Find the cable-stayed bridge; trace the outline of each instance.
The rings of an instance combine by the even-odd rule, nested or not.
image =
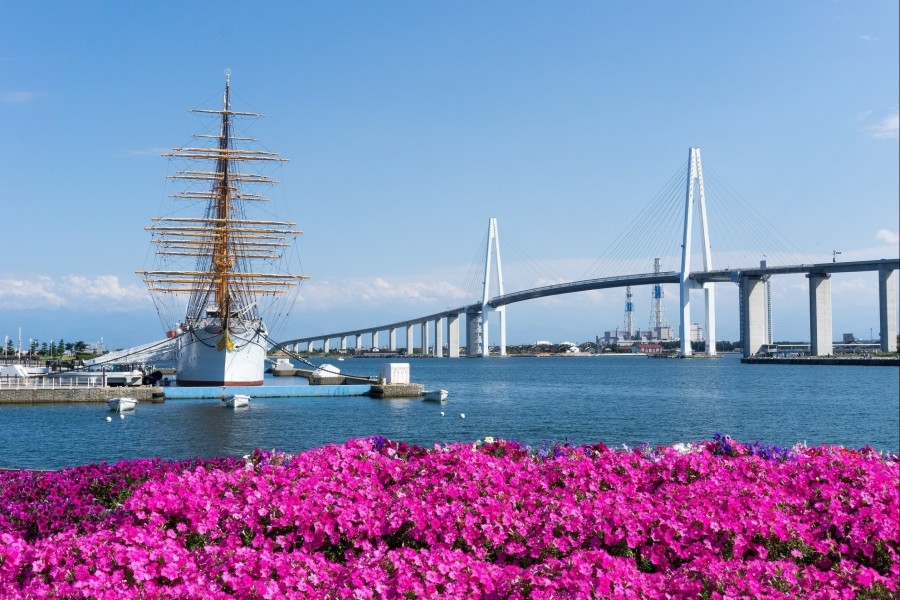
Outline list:
[[[373,348],[383,347],[378,335],[387,334],[385,349],[395,351],[404,344],[398,342],[398,333],[405,329],[405,347],[412,352],[415,329],[419,329],[422,352],[433,346],[435,356],[441,356],[446,342],[449,358],[459,357],[461,344],[469,356],[488,356],[490,352],[490,315],[496,313],[499,317],[499,354],[506,355],[506,305],[551,296],[603,289],[648,285],[677,284],[679,288],[679,335],[681,356],[691,356],[690,329],[692,321],[691,290],[703,291],[707,355],[716,355],[715,284],[729,282],[739,285],[740,334],[744,356],[756,355],[771,339],[768,279],[777,275],[804,274],[809,282],[810,354],[821,356],[833,353],[831,274],[872,271],[878,273],[879,329],[882,351],[897,350],[896,272],[900,266],[899,258],[845,262],[818,263],[794,260],[770,266],[765,259],[756,267],[713,269],[706,196],[699,148],[691,148],[684,179],[670,181],[670,191],[684,184],[684,196],[679,269],[629,274],[613,274],[510,292],[504,290],[497,221],[493,217],[489,222],[480,300],[456,307],[401,321],[292,339],[278,343],[280,347],[311,351],[318,344],[328,353],[332,341],[337,341],[341,350],[347,350],[350,344],[359,350],[367,340]],[[670,206],[665,209],[658,199],[632,223],[631,235],[624,231],[610,246],[625,247],[634,233],[647,227],[648,215],[656,213],[668,218],[667,228],[672,231],[676,216]],[[695,270],[691,264],[696,236],[703,265]],[[748,215],[738,207],[738,219],[748,220]],[[621,264],[614,252],[609,264]],[[694,228],[695,216],[699,222],[698,232]],[[490,292],[496,282],[497,294]]]

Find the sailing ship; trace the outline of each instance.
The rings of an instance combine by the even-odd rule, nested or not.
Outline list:
[[[162,156],[187,164],[168,177],[180,186],[171,196],[180,207],[169,216],[157,217],[149,228],[157,259],[153,269],[138,271],[149,288],[159,313],[169,312],[169,323],[178,318],[177,326],[166,334],[175,341],[177,380],[179,386],[246,386],[263,384],[265,358],[270,343],[263,317],[265,299],[271,305],[279,298],[289,297],[307,276],[278,271],[291,241],[302,233],[293,222],[274,220],[263,191],[277,182],[262,170],[287,161],[274,152],[256,149],[255,140],[235,134],[236,122],[243,118],[259,118],[261,114],[231,110],[230,71],[226,71],[222,109],[196,109],[191,111],[215,119],[215,127],[207,134],[197,134],[195,147],[178,147]],[[186,311],[180,316],[171,315],[172,308],[183,310],[186,297]]]

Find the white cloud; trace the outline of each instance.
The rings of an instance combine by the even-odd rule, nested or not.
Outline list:
[[[42,93],[25,91],[13,91],[5,93],[2,97],[4,103],[11,104],[23,104],[31,101],[42,95]]]
[[[877,37],[866,34],[862,34],[859,38],[866,42],[871,42],[876,41],[879,39]]]
[[[150,305],[150,297],[145,288],[139,285],[122,286],[117,276],[111,275],[104,275],[91,278],[78,275],[67,275],[57,278],[41,275],[26,277],[16,275],[0,276],[0,309],[32,309],[63,308],[93,312],[102,311],[126,312],[136,309],[147,309]]]
[[[871,137],[878,139],[898,139],[900,136],[900,115],[896,113],[885,118],[877,124],[868,128]]]
[[[880,229],[876,234],[876,239],[881,242],[889,244],[896,244],[900,243],[900,234],[884,229]]]
[[[421,307],[424,314],[433,309],[440,310],[449,301],[459,295],[460,291],[456,286],[445,281],[425,281],[406,278],[391,278],[377,277],[367,278],[315,281],[304,284],[301,293],[301,300],[307,308],[315,310],[332,310],[340,307],[359,308],[362,303],[368,308],[389,304]]]

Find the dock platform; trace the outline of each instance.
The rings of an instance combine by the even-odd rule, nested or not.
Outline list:
[[[86,387],[56,387],[24,386],[17,387],[0,387],[0,405],[35,404],[90,403],[105,403],[111,398],[124,396],[133,397],[143,403],[160,403],[164,401],[163,388],[151,386],[131,387],[104,387],[100,386]]]
[[[302,385],[288,386],[236,386],[224,388],[220,387],[167,387],[162,389],[166,399],[188,399],[211,398],[220,399],[223,395],[246,394],[253,398],[276,397],[341,397],[364,396],[370,395],[372,386],[368,385]]]

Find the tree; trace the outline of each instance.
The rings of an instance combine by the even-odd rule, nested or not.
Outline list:
[[[74,352],[78,353],[82,353],[86,352],[87,348],[87,344],[83,341],[78,341],[74,344],[73,348]]]

